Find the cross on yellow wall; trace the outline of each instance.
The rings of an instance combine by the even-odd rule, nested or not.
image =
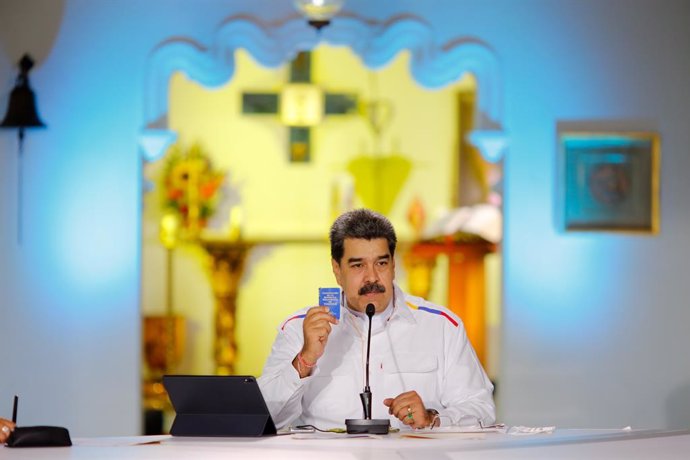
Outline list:
[[[242,93],[242,113],[248,115],[277,114],[286,110],[285,104],[290,104],[292,112],[297,112],[297,118],[307,118],[305,113],[300,114],[299,111],[316,110],[325,115],[342,115],[353,114],[357,112],[357,95],[342,93],[338,94],[326,92],[321,99],[313,99],[308,96],[315,92],[320,93],[320,89],[311,81],[311,69],[312,53],[308,51],[299,53],[295,59],[290,63],[290,75],[289,84],[286,88],[297,89],[288,100],[288,94],[285,90],[281,94],[268,92]],[[285,121],[289,128],[289,158],[291,162],[309,162],[311,158],[311,127],[318,122],[305,121],[303,126],[300,122]],[[312,107],[316,103],[318,107]]]

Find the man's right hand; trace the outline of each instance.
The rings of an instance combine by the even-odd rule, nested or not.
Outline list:
[[[338,324],[338,320],[330,313],[328,307],[319,306],[310,308],[307,312],[303,322],[303,330],[304,344],[301,351],[302,363],[306,363],[313,366],[309,367],[300,363],[297,356],[293,361],[293,365],[298,371],[301,378],[305,377],[311,374],[312,368],[323,354],[327,343],[328,337],[331,331],[331,324]]]

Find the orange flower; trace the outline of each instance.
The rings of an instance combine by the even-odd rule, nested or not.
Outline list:
[[[169,189],[168,192],[168,198],[171,199],[176,200],[180,198],[184,195],[184,192],[180,189]]]

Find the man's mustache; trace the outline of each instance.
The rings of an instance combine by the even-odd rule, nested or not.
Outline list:
[[[358,294],[360,295],[364,295],[370,293],[384,293],[386,290],[384,286],[380,284],[376,283],[368,283],[370,284],[366,284],[359,289]]]

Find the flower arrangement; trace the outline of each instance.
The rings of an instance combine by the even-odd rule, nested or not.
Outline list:
[[[179,218],[181,229],[185,230],[188,236],[196,237],[199,231],[204,228],[217,209],[221,187],[225,179],[225,173],[215,169],[209,156],[200,144],[196,143],[186,149],[178,142],[169,149],[161,180],[163,196],[163,206],[166,211],[176,214]]]

